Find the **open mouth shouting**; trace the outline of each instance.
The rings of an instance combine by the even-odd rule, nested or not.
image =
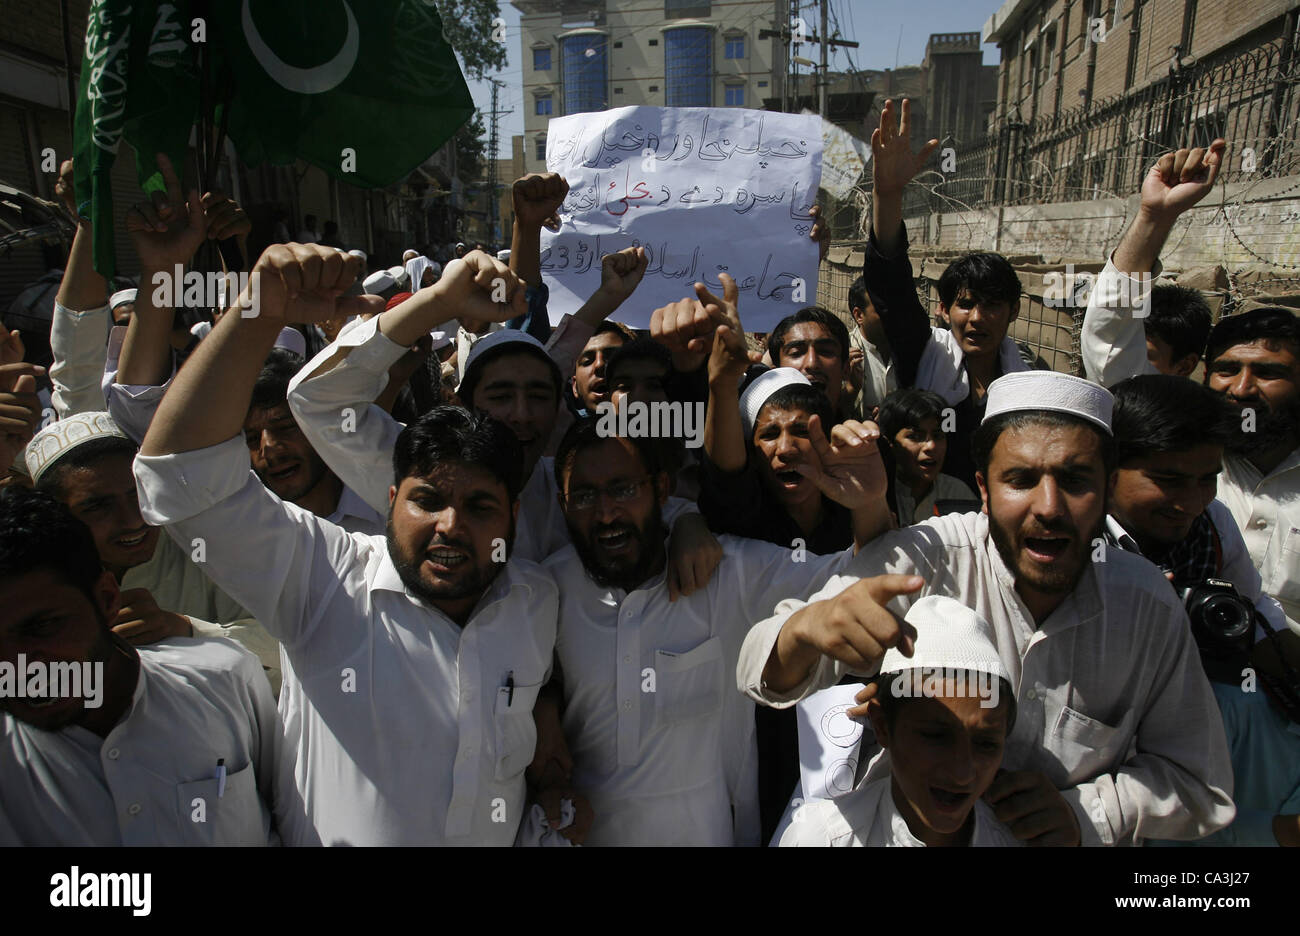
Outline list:
[[[781,490],[794,490],[804,481],[804,477],[794,468],[773,469],[773,474]]]
[[[931,785],[928,789],[932,801],[939,812],[948,815],[954,815],[959,813],[970,804],[972,798],[970,792],[957,791]]]
[[[1066,553],[1071,543],[1071,537],[1061,534],[1049,534],[1038,536],[1026,536],[1024,540],[1025,549],[1031,559],[1041,564],[1049,565],[1054,563]]]
[[[626,553],[633,545],[635,540],[633,528],[629,525],[623,524],[595,532],[594,537],[595,544],[606,553],[616,555]]]
[[[127,551],[139,550],[148,544],[152,528],[146,526],[126,534],[119,535],[112,540],[113,545],[120,549]]]
[[[428,549],[425,554],[426,562],[430,564],[436,573],[452,573],[470,560],[470,553],[463,549],[448,545],[439,544]]]

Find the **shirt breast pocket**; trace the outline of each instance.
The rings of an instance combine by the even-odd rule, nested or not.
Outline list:
[[[182,838],[195,844],[266,846],[270,835],[270,817],[259,795],[253,766],[251,762],[242,769],[227,773],[223,789],[215,777],[177,785],[177,802],[183,833]]]
[[[498,688],[494,713],[496,757],[495,780],[508,781],[517,778],[531,762],[535,752],[537,737],[536,726],[533,716],[533,708],[543,684],[539,683],[531,686],[515,685],[513,691],[508,687]]]
[[[1047,749],[1060,764],[1062,775],[1052,779],[1058,783],[1077,783],[1111,769],[1123,760],[1127,726],[1133,713],[1126,714],[1119,726],[1111,726],[1062,704],[1047,740]]]
[[[721,638],[713,637],[685,652],[655,651],[655,709],[659,724],[670,725],[718,712],[723,704],[724,680]]]
[[[1279,561],[1271,571],[1273,581],[1265,583],[1271,586],[1270,593],[1281,600],[1294,604],[1300,604],[1300,528],[1288,525],[1282,540],[1282,547],[1279,554]]]

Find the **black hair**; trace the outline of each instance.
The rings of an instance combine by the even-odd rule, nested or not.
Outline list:
[[[48,492],[10,486],[0,490],[0,572],[4,578],[22,578],[42,568],[53,571],[93,601],[93,588],[104,571],[90,529]]]
[[[57,498],[61,497],[64,478],[70,472],[82,469],[93,469],[96,464],[105,458],[120,455],[133,459],[138,449],[134,442],[123,437],[111,436],[94,439],[75,447],[58,457],[42,474],[35,486],[37,490],[50,493]]]
[[[595,329],[593,333],[593,338],[603,333],[611,333],[619,335],[624,343],[633,342],[636,338],[635,334],[627,325],[607,319],[601,322]]]
[[[1282,307],[1271,306],[1258,308],[1221,318],[1211,330],[1206,342],[1205,359],[1208,367],[1222,352],[1233,346],[1257,342],[1289,344],[1293,352],[1300,356],[1300,323],[1292,310]]]
[[[1114,403],[1112,423],[1117,453],[1117,464],[1122,466],[1131,460],[1153,454],[1181,452],[1202,444],[1225,445],[1232,439],[1240,418],[1236,409],[1221,396],[1202,384],[1175,375],[1149,374],[1126,379],[1112,388]]]
[[[1010,429],[1021,429],[1031,426],[1038,426],[1050,428],[1082,426],[1091,430],[1099,438],[1104,467],[1104,480],[1109,477],[1116,465],[1116,447],[1112,436],[1096,424],[1077,415],[1047,410],[1022,410],[1002,413],[981,424],[971,436],[972,453],[977,471],[987,477],[989,463],[994,445],[1003,432]]]
[[[848,291],[848,302],[850,310],[854,308],[861,308],[865,309],[869,300],[865,279],[864,277],[858,276],[851,285]]]
[[[942,419],[943,412],[947,407],[946,401],[936,392],[915,388],[902,388],[891,393],[882,401],[876,420],[885,439],[891,442],[899,431],[909,428],[917,428],[927,419]]]
[[[464,405],[472,409],[474,393],[485,369],[490,363],[503,356],[515,354],[528,354],[546,363],[553,384],[557,406],[562,398],[563,379],[558,366],[545,351],[526,341],[507,341],[480,353],[466,369],[457,390],[457,394]]]
[[[782,319],[768,335],[767,349],[774,364],[779,366],[781,349],[785,334],[797,324],[811,323],[822,325],[840,345],[841,359],[846,365],[850,348],[850,340],[848,328],[840,318],[825,308],[816,305],[806,307]]]
[[[801,384],[787,384],[774,391],[764,402],[759,409],[759,415],[769,407],[785,410],[799,409],[805,411],[809,416],[816,415],[820,417],[823,432],[829,437],[832,428],[836,421],[834,412],[829,400],[824,393],[811,385]],[[756,416],[755,427],[758,420]]]
[[[288,384],[306,361],[301,355],[287,349],[276,347],[269,353],[255,382],[249,409],[270,409],[287,404]]]
[[[1211,325],[1211,309],[1199,290],[1170,283],[1159,283],[1152,288],[1149,314],[1143,324],[1146,332],[1154,335],[1170,346],[1173,360],[1177,361],[1193,353],[1199,358],[1204,352]]]
[[[433,408],[404,428],[397,438],[393,453],[394,480],[398,484],[408,476],[428,476],[436,466],[447,463],[456,463],[484,469],[505,486],[511,503],[517,500],[523,484],[523,449],[517,437],[506,425],[482,413],[473,413],[461,407],[441,405]]]
[[[668,470],[665,465],[662,446],[655,444],[662,440],[642,436],[630,437],[611,436],[604,433],[599,419],[587,417],[575,420],[563,437],[557,449],[554,461],[554,476],[559,491],[565,491],[565,482],[579,454],[583,451],[600,444],[611,438],[626,438],[635,448],[648,474],[653,478]]]
[[[641,360],[649,360],[659,364],[665,369],[665,376],[673,371],[671,354],[665,346],[649,338],[634,338],[611,351],[605,369],[605,378],[607,383],[612,383],[615,373],[620,365],[628,361]]]
[[[915,696],[904,694],[894,695],[894,687],[903,677],[905,673],[917,672],[915,669],[882,674],[877,677],[878,688],[876,697],[881,707],[883,716],[891,732],[895,726],[901,705],[905,702],[912,700]],[[998,691],[999,707],[1005,701],[1008,706],[1005,738],[1009,739],[1015,724],[1017,712],[1016,696],[1011,684],[1003,677],[997,677],[999,684]],[[967,687],[971,683],[967,677]]]
[[[950,308],[964,289],[980,303],[1006,301],[1015,309],[1023,292],[1022,285],[1014,269],[1006,258],[999,254],[988,252],[974,252],[961,257],[949,264],[942,274],[937,286],[941,304],[946,308]]]

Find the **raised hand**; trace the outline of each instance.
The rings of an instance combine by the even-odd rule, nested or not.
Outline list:
[[[527,314],[526,285],[506,264],[482,251],[472,251],[462,258],[448,263],[441,277],[433,287],[430,298],[446,302],[449,306],[458,310],[462,318],[501,322]]]
[[[241,317],[259,317],[291,323],[316,323],[336,317],[383,311],[383,299],[375,296],[344,296],[363,268],[360,258],[323,245],[292,243],[268,247],[255,264],[246,287],[230,311],[239,310]]]
[[[22,452],[39,428],[42,415],[41,401],[37,394],[36,377],[44,373],[44,367],[22,362],[0,364],[0,473],[4,472]]]
[[[126,215],[127,229],[144,270],[168,271],[177,264],[188,264],[208,234],[208,221],[197,189],[191,190],[186,198],[182,193],[180,181],[168,157],[160,152],[156,158],[167,191],[151,193],[149,199],[134,206]]]
[[[887,100],[881,115],[879,127],[873,131],[871,139],[874,192],[877,196],[900,194],[905,186],[919,173],[930,156],[939,145],[939,140],[931,139],[919,151],[913,154],[910,143],[910,102],[905,98],[901,105],[901,117],[896,126],[893,100]]]
[[[1156,218],[1171,219],[1194,206],[1211,191],[1221,167],[1227,143],[1220,138],[1213,141],[1208,148],[1186,148],[1162,155],[1146,176],[1141,189],[1141,210]]]
[[[648,255],[643,247],[630,247],[616,253],[605,255],[601,262],[601,285],[599,289],[616,302],[620,304],[630,296],[641,281],[648,266]]]
[[[897,646],[904,656],[913,656],[916,629],[885,606],[893,598],[918,591],[924,584],[919,576],[882,575],[860,580],[830,599],[812,603],[792,615],[783,628],[773,655],[785,656],[797,647],[830,657],[856,672],[868,672],[876,667],[888,648]],[[781,688],[765,675],[765,680],[780,692]]]
[[[738,289],[734,279],[728,273],[721,273],[719,277],[723,287],[723,298],[717,298],[701,283],[694,284],[697,294],[711,320],[716,322],[712,349],[708,361],[708,377],[710,382],[723,381],[738,382],[749,366],[761,360],[762,354],[749,351],[738,312]]]
[[[73,166],[73,160],[68,159],[61,162],[59,177],[55,185],[55,193],[75,221],[80,221],[76,199]]]
[[[877,445],[881,433],[875,424],[848,420],[833,427],[830,441],[826,438],[819,415],[812,415],[809,420],[808,429],[811,443],[821,465],[800,462],[794,469],[813,482],[826,496],[850,509],[856,509],[885,499],[888,479]]]
[[[825,259],[828,253],[830,244],[830,227],[823,223],[821,216],[821,209],[819,205],[813,205],[809,211],[809,217],[814,221],[808,237],[817,242],[819,250],[819,262]]]
[[[135,645],[149,644],[174,636],[189,637],[193,635],[192,625],[188,617],[160,608],[150,592],[143,588],[134,588],[121,591],[121,607],[112,628],[115,633]]]
[[[512,198],[515,215],[515,223],[537,228],[544,226],[553,231],[561,229],[558,210],[568,194],[569,186],[566,180],[557,173],[531,173],[515,181],[512,187]]]
[[[230,237],[247,237],[252,228],[251,221],[241,207],[233,199],[218,190],[206,193],[202,196],[201,203],[208,227],[207,234],[208,239],[224,240]]]
[[[8,331],[4,325],[0,322],[0,365],[13,364],[23,362],[25,355],[25,349],[18,330]]]
[[[1020,840],[1032,846],[1077,846],[1082,842],[1077,814],[1046,775],[1037,771],[1003,771],[996,776],[983,797],[992,807],[997,817]]]

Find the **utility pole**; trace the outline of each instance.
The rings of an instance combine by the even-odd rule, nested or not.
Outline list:
[[[498,133],[499,117],[511,113],[511,111],[499,111],[498,106],[498,93],[505,83],[495,78],[489,78],[491,85],[491,102],[488,156],[490,184],[488,202],[488,239],[491,246],[497,246],[500,242],[497,229],[498,173],[497,151],[499,138]]]
[[[828,0],[820,0],[820,58],[819,75],[818,112],[823,118],[827,117],[828,54]]]

